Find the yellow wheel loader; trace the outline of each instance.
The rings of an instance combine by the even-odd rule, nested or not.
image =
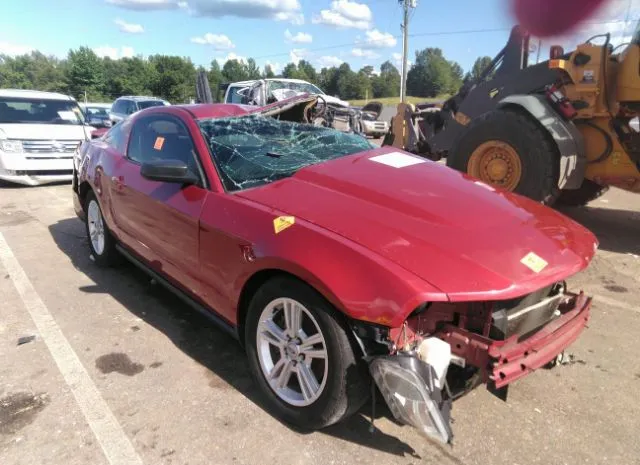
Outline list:
[[[636,30],[631,43],[615,48],[611,46],[609,34],[593,37],[568,54],[559,46],[551,46],[549,60],[528,67],[530,36],[516,25],[512,31],[508,42],[479,79],[464,84],[459,92],[441,105],[418,105],[400,104],[383,145],[391,145],[434,160],[446,157],[447,165],[492,185],[516,192],[547,204],[560,203],[572,205],[583,205],[599,196],[611,186],[640,193],[640,134],[636,118],[640,113],[640,30]]]

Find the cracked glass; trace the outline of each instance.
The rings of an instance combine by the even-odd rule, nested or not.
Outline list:
[[[198,124],[209,146],[212,157],[218,169],[226,191],[234,191],[246,189],[270,183],[291,176],[304,167],[368,150],[375,147],[362,136],[341,132],[335,129],[279,120],[271,117],[256,115],[227,118],[198,120]]]

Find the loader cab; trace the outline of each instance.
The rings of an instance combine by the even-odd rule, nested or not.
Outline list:
[[[638,21],[635,31],[629,44],[618,56],[617,90],[616,88],[617,100],[622,106],[640,114],[640,21]]]

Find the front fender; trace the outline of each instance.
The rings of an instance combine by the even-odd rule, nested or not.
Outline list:
[[[576,189],[580,187],[584,179],[587,162],[582,134],[572,122],[564,120],[552,107],[545,97],[540,95],[512,95],[501,100],[498,105],[498,109],[510,106],[515,106],[525,111],[545,128],[554,140],[560,154],[560,175],[558,185],[559,189]]]
[[[447,295],[409,272],[363,247],[344,238],[310,224],[301,221],[288,230],[277,235],[273,234],[254,249],[256,259],[237,280],[236,289],[241,288],[254,274],[264,270],[281,270],[296,276],[311,285],[341,311],[351,318],[390,327],[399,327],[410,313],[419,305],[428,301],[447,301]]]

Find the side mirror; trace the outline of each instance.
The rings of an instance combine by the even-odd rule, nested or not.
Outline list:
[[[197,176],[189,170],[188,166],[183,161],[177,160],[154,160],[142,164],[140,173],[144,178],[155,181],[173,183],[177,183],[187,185],[197,184],[199,180]]]

